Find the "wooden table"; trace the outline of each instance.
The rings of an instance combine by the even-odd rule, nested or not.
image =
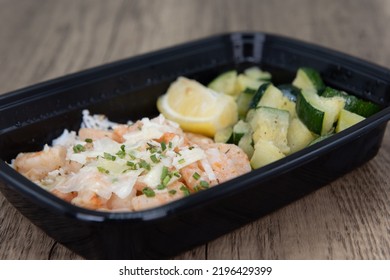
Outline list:
[[[239,1],[208,0],[194,1],[186,0],[112,1],[44,0],[0,0],[0,94],[66,74],[164,47],[215,34],[233,31],[262,31],[284,35],[332,48],[390,68],[390,1],[382,0],[339,1],[335,0],[264,1],[248,0]],[[240,229],[178,256],[177,259],[390,259],[390,136],[388,131],[378,155],[370,162],[310,195]],[[0,259],[78,259],[79,257],[50,238],[21,215],[0,194]]]

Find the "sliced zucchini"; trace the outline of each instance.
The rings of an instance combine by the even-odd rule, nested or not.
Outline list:
[[[290,148],[288,145],[287,136],[290,116],[288,111],[267,107],[259,107],[255,112],[253,118],[250,123],[251,127],[254,132],[252,136],[255,144],[260,139],[273,142],[274,144],[281,152],[286,154],[290,152]]]
[[[252,137],[252,132],[250,131],[242,136],[242,137],[238,143],[238,145],[248,156],[248,158],[251,158],[254,152],[253,142]]]
[[[293,153],[298,151],[304,148],[310,144],[315,138],[315,135],[301,122],[299,118],[293,118],[290,122],[290,124],[288,130],[287,138],[288,140],[288,144],[290,148],[290,153]]]
[[[298,69],[296,76],[292,84],[297,87],[303,90],[306,89],[312,90],[316,90],[317,92],[321,92],[325,86],[323,81],[319,73],[315,70],[311,68],[305,67],[303,67]]]
[[[259,102],[265,91],[271,83],[263,83],[258,89],[256,93],[250,103],[249,108],[251,109],[255,109],[257,106]]]
[[[245,75],[253,79],[258,80],[266,81],[270,81],[272,77],[271,73],[264,71],[263,71],[259,68],[255,66],[253,67],[247,68],[244,72]]]
[[[217,131],[214,136],[214,141],[217,143],[233,143],[233,128],[234,127],[230,126],[223,129]]]
[[[242,137],[244,136],[244,134],[251,132],[251,126],[246,122],[242,120],[239,120],[233,127],[232,140],[233,140],[232,142],[237,145]]]
[[[250,163],[252,167],[254,169],[262,167],[275,161],[284,158],[285,156],[275,144],[271,141],[263,140],[264,139],[259,139],[255,145],[254,150],[253,156],[251,158]]]
[[[237,71],[233,70],[222,73],[218,76],[212,81],[207,86],[217,92],[223,93],[228,95],[235,96],[237,95],[236,86],[237,75]]]
[[[323,92],[322,95],[324,97],[331,97],[338,96],[344,98],[345,102],[345,106],[344,109],[364,117],[368,117],[374,114],[379,111],[380,111],[380,106],[377,105],[369,101],[366,101],[357,97],[350,95],[345,92],[334,89],[330,87],[326,87]]]
[[[237,102],[236,100],[237,104],[239,117],[241,119],[245,119],[245,115],[246,116],[249,109],[250,104],[256,92],[256,90],[253,90],[248,88],[242,92],[238,95]]]
[[[296,99],[298,94],[300,90],[300,89],[295,86],[294,86],[291,84],[284,84],[276,86],[278,87],[278,88],[283,94],[285,96],[290,100],[294,102],[296,102]]]
[[[295,108],[295,103],[285,96],[283,94],[279,89],[272,84],[268,84],[268,86],[265,90],[260,100],[257,105],[257,107],[264,106],[275,108],[288,111],[290,113],[291,117],[295,117],[296,113]]]
[[[345,103],[344,99],[340,97],[334,97],[330,98],[320,97],[313,88],[312,90],[302,90],[298,95],[297,99],[296,108],[297,114],[299,118],[307,127],[311,131],[316,134],[321,135],[329,134],[333,129],[333,125],[337,120],[339,116],[340,112],[343,108]]]
[[[359,115],[349,111],[342,109],[340,114],[336,128],[336,133],[348,128],[361,121],[365,119],[365,118]]]
[[[236,87],[235,91],[239,93],[244,91],[247,90],[247,91],[250,90],[257,91],[257,89],[265,82],[263,81],[254,79],[243,74],[239,74],[237,77]]]

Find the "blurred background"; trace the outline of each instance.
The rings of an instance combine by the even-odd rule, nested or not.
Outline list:
[[[352,55],[390,68],[390,0],[192,0],[4,0],[0,0],[0,94],[43,81],[114,61],[196,39],[233,31],[261,31],[290,37],[313,43]],[[292,259],[367,259],[390,258],[389,226],[388,222],[390,187],[384,178],[372,191],[384,201],[368,205],[374,210],[366,213],[355,209],[365,203],[366,192],[353,196],[356,173],[352,173],[319,191],[260,220],[210,243],[185,253],[177,258]],[[79,258],[47,236],[16,212],[0,194],[0,259],[16,259]],[[369,178],[379,166],[389,166],[389,152],[383,153],[378,159],[357,171]],[[384,147],[389,151],[389,145],[386,141]]]

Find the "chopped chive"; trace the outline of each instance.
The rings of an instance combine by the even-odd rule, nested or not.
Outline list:
[[[125,144],[121,145],[120,149],[121,147],[121,151],[123,151],[124,153],[125,149],[125,145],[123,145]]]
[[[136,163],[129,161],[127,161],[126,165],[130,167],[130,170],[136,170],[137,168],[137,167]]]
[[[171,190],[169,190],[168,193],[172,195],[176,194],[177,191],[173,189]]]
[[[162,184],[165,186],[167,186],[170,180],[171,180],[171,176],[169,175],[168,175],[163,179]]]
[[[99,172],[106,174],[109,174],[109,170],[106,169],[102,167],[98,166],[97,168]]]
[[[161,147],[162,151],[165,151],[167,147],[166,148],[166,143],[165,142],[161,142]]]
[[[166,186],[162,184],[159,184],[156,188],[156,189],[161,190],[166,188]]]
[[[145,161],[146,160],[141,159],[139,163],[139,165],[140,167],[145,169],[149,171],[151,170],[151,168],[150,164]]]
[[[172,142],[169,142],[168,146],[170,150],[171,148],[172,150],[173,145]]]
[[[202,188],[207,188],[205,189],[209,188],[209,183],[206,181],[201,180],[200,183],[199,183]]]
[[[117,157],[108,153],[104,152],[104,159],[108,160],[115,161],[116,158]]]
[[[92,141],[94,140],[90,138],[86,138],[85,141],[85,142],[90,143],[94,142]]]
[[[160,160],[157,158],[155,154],[153,154],[150,156],[151,160],[155,163],[158,163]]]
[[[180,164],[184,164],[185,163],[185,159],[181,158],[183,159],[181,159],[177,162]]]
[[[193,178],[196,180],[200,179],[201,176],[196,172],[193,174]]]
[[[160,180],[163,181],[164,179],[168,174],[168,168],[167,166],[163,166],[161,175]]]
[[[149,143],[146,144],[149,146],[147,149],[148,150],[152,153],[156,153],[158,151],[157,147]]]
[[[133,160],[137,159],[136,158],[136,156],[135,156],[131,153],[129,153],[130,158]]]
[[[190,195],[190,191],[188,189],[185,185],[182,185],[180,188],[180,189],[184,194],[186,196]]]
[[[86,150],[84,146],[80,144],[76,144],[78,145],[73,146],[73,149],[74,153],[78,153],[83,152]]]
[[[194,146],[191,146],[187,149],[191,150],[194,149]]]
[[[197,185],[193,188],[194,192],[199,192],[201,189],[199,185]]]
[[[119,158],[123,159],[126,155],[125,151],[121,150],[116,153],[116,154]]]
[[[155,194],[154,190],[148,187],[144,187],[146,188],[143,188],[142,193],[145,194],[146,197],[154,197],[155,195]]]
[[[179,172],[177,171],[176,170],[173,174],[174,176],[180,178],[181,176]]]

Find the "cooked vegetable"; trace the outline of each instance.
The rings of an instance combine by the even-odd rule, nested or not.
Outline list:
[[[288,111],[278,109],[269,107],[260,107],[255,110],[255,114],[250,122],[251,127],[254,132],[252,137],[255,144],[255,146],[260,139],[272,142],[282,153],[290,153],[290,147],[288,146],[287,135],[289,124],[289,120],[290,116]]]
[[[292,101],[287,97],[276,87],[271,83],[269,83],[267,87],[265,89],[259,102],[258,102],[256,107],[265,106],[275,108],[282,110],[287,110],[290,114],[292,118],[296,115],[295,108],[295,102]]]
[[[212,89],[217,92],[222,93],[233,96],[237,96],[236,85],[237,75],[237,71],[233,70],[232,71],[228,71],[221,74],[208,84],[208,87]]]
[[[364,117],[368,117],[372,115],[380,110],[380,106],[377,105],[369,101],[366,101],[358,98],[354,96],[348,94],[342,91],[339,91],[330,87],[326,87],[323,92],[321,96],[328,97],[334,97],[336,96],[341,97],[345,100],[345,104],[344,109]]]
[[[322,90],[325,86],[319,73],[315,70],[311,68],[307,67],[303,67],[298,69],[297,74],[292,84],[293,85],[303,90],[304,89],[314,90],[318,92],[322,91]]]
[[[296,87],[291,84],[283,84],[277,86],[279,90],[281,90],[284,96],[285,96],[290,100],[294,102],[296,102],[296,99],[298,94],[300,90],[300,89]]]
[[[290,124],[288,130],[287,138],[288,140],[288,144],[290,147],[290,153],[293,153],[302,149],[309,145],[316,137],[306,126],[299,118],[293,118],[290,122]]]
[[[340,115],[336,128],[336,133],[348,128],[361,121],[365,119],[365,118],[359,115],[343,109],[340,114]]]
[[[237,102],[238,111],[239,117],[240,119],[244,119],[248,111],[252,100],[257,91],[249,88],[246,89],[238,95]]]
[[[247,68],[244,72],[245,75],[253,79],[258,80],[266,81],[270,81],[272,77],[271,73],[264,71],[257,67],[249,67],[251,68]]]
[[[269,141],[261,139],[255,144],[254,151],[253,156],[252,156],[250,161],[252,168],[256,169],[264,166],[277,160],[284,158],[285,156],[280,150],[278,147],[276,147],[272,141]]]
[[[333,125],[337,120],[339,116],[341,109],[343,109],[345,102],[343,98],[339,97],[326,98],[318,95],[315,90],[311,89],[306,89],[301,91],[298,95],[297,99],[296,108],[297,114],[300,119],[312,132],[320,135],[324,135],[329,133],[333,130]]]

